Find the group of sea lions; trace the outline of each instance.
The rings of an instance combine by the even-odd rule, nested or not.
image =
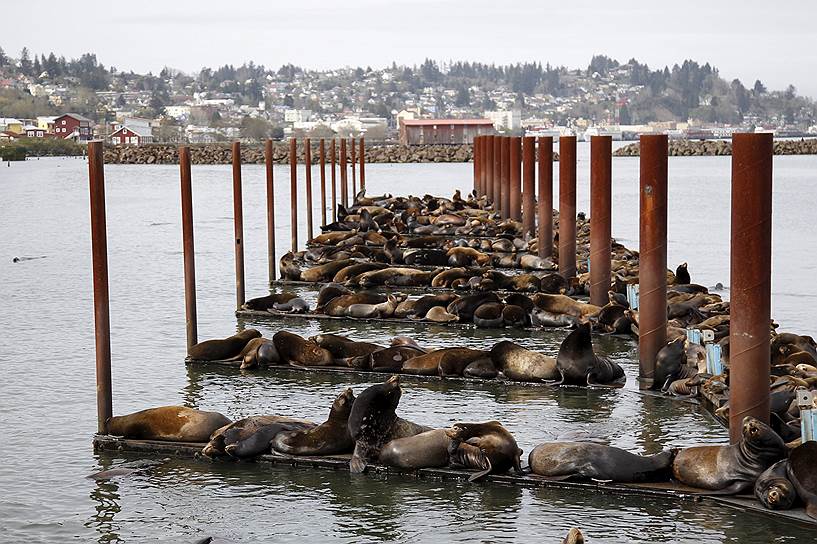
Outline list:
[[[277,331],[271,339],[264,339],[256,329],[248,329],[225,339],[209,340],[192,346],[188,353],[190,359],[198,361],[235,361],[243,370],[274,365],[289,365],[299,367],[335,367],[366,371],[386,372],[430,376],[490,379],[499,378],[513,381],[546,383],[552,385],[601,386],[620,387],[627,381],[623,369],[609,358],[596,355],[593,349],[590,324],[585,322],[569,333],[561,344],[557,357],[551,357],[506,340],[498,343],[488,350],[460,347],[450,347],[435,349],[420,346],[410,338],[396,336],[388,347],[376,343],[354,340],[337,334],[320,334],[307,339],[286,330]]]
[[[206,456],[245,459],[271,453],[299,456],[351,455],[349,466],[352,473],[363,472],[369,463],[411,469],[453,466],[472,471],[469,480],[475,481],[489,474],[503,474],[512,469],[518,474],[531,473],[539,477],[556,480],[568,479],[622,483],[677,482],[709,494],[744,494],[751,491],[766,508],[789,509],[801,501],[810,517],[817,518],[817,442],[806,442],[796,446],[787,445],[772,428],[752,417],[744,418],[740,443],[730,445],[712,445],[675,448],[652,455],[639,455],[594,441],[558,441],[539,444],[529,452],[527,470],[521,466],[522,451],[511,433],[498,421],[454,423],[450,428],[434,428],[402,419],[396,412],[402,393],[399,376],[395,375],[382,383],[368,387],[356,397],[349,387],[334,399],[327,420],[320,424],[290,416],[260,415],[233,421],[216,412],[207,412],[179,406],[160,407],[108,419],[108,434],[134,439],[206,443],[201,452]]]

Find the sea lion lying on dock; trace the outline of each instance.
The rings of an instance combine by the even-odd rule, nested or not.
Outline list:
[[[331,353],[314,342],[305,339],[296,334],[291,333],[287,331],[279,331],[273,337],[273,342],[278,352],[282,362],[303,366],[332,366],[334,363],[334,359]]]
[[[144,410],[122,416],[114,416],[109,418],[106,423],[106,432],[111,435],[132,439],[189,442],[206,442],[215,430],[231,423],[228,418],[217,412],[204,411],[181,406],[164,406]]]
[[[309,421],[274,415],[264,415],[260,416],[251,416],[226,425],[213,432],[201,453],[208,457],[229,456],[237,458],[250,458],[270,451],[270,442],[280,431],[299,430],[315,427],[314,423]]]
[[[556,360],[556,364],[561,378],[553,384],[622,386],[626,378],[623,369],[617,364],[606,357],[599,357],[593,352],[591,333],[591,327],[589,322],[583,322],[562,341]]]
[[[306,429],[281,432],[275,435],[271,443],[272,450],[286,454],[311,456],[350,453],[354,447],[354,442],[349,434],[348,421],[355,398],[351,388],[346,388],[333,402],[327,421],[316,427]]]
[[[246,329],[228,338],[207,340],[191,346],[188,351],[188,356],[192,359],[205,361],[228,360],[239,356],[244,348],[252,339],[261,337],[261,333],[255,329]]]
[[[460,466],[478,471],[468,479],[472,482],[478,480],[489,474],[503,474],[513,467],[517,474],[522,474],[521,463],[521,456],[522,452],[512,434],[497,421],[489,421],[478,423],[467,423],[457,422],[445,432],[451,440],[449,452],[451,462],[456,466]]]
[[[529,454],[528,463],[533,473],[554,480],[579,479],[584,480],[598,480],[627,483],[670,481],[671,467],[675,451],[667,451],[647,456],[637,455],[619,448],[588,442],[548,442],[535,447]]]

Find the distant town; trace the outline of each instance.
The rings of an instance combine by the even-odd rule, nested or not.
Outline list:
[[[621,140],[635,139],[638,134],[661,131],[673,138],[704,139],[729,138],[734,131],[773,131],[778,137],[817,135],[817,103],[798,95],[794,86],[778,91],[768,90],[759,79],[747,87],[739,80],[723,80],[715,67],[688,60],[679,65],[654,70],[632,58],[624,64],[604,56],[594,56],[586,68],[571,69],[535,62],[501,66],[464,62],[439,63],[429,59],[419,66],[361,67],[318,71],[287,65],[274,70],[250,62],[237,67],[229,65],[188,74],[168,67],[156,74],[137,74],[100,64],[93,53],[71,60],[51,54],[31,54],[26,48],[13,58],[0,49],[0,142],[31,137],[83,141],[98,138],[112,144],[209,143],[231,140],[254,141],[292,137],[364,137],[370,141],[398,141],[404,144],[467,143],[477,134],[577,135],[582,138],[605,133]]]

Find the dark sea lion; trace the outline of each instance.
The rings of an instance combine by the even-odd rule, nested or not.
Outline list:
[[[297,297],[297,295],[293,293],[283,293],[279,294],[273,294],[266,296],[254,298],[249,300],[244,303],[243,307],[248,310],[265,311],[274,306],[272,305],[285,303],[292,299]]]
[[[354,304],[379,304],[387,301],[387,296],[383,294],[370,292],[360,292],[351,294],[337,296],[328,301],[323,307],[323,313],[331,316],[342,317],[346,315],[348,307]]]
[[[287,331],[279,331],[273,337],[273,342],[278,352],[282,362],[296,363],[296,365],[309,366],[330,366],[334,364],[334,359],[329,351],[317,345],[315,342],[306,340],[298,335]]]
[[[551,479],[561,480],[570,478],[600,480],[627,483],[669,481],[671,474],[671,468],[674,452],[666,451],[653,455],[645,456],[634,454],[619,448],[588,442],[549,442],[537,446],[530,452],[528,462],[533,473]]]
[[[486,379],[492,379],[497,377],[498,371],[490,357],[482,357],[468,364],[462,372],[462,376]]]
[[[792,508],[794,503],[797,498],[797,492],[787,475],[788,460],[784,459],[775,463],[760,475],[754,485],[754,495],[766,508],[774,510],[784,510]]]
[[[241,458],[250,457],[269,451],[269,442],[277,433],[286,430],[314,427],[314,423],[308,421],[273,415],[260,415],[247,417],[221,427],[214,431],[202,451],[203,455],[208,457],[229,456]]]
[[[113,416],[106,421],[106,432],[111,435],[132,439],[189,442],[207,442],[211,434],[216,430],[231,423],[228,418],[217,412],[203,411],[181,406],[164,406],[144,410],[122,416]]]
[[[675,273],[676,283],[679,284],[691,284],[691,279],[690,275],[688,271],[688,263],[682,262],[676,269]]]
[[[521,463],[521,456],[522,452],[512,434],[497,421],[488,421],[479,423],[456,423],[446,430],[447,435],[452,440],[449,451],[451,462],[456,465],[479,470],[468,479],[473,482],[489,474],[503,474],[513,467],[518,474],[522,474]]]
[[[332,279],[332,282],[337,283],[342,283],[355,277],[363,273],[374,270],[380,270],[386,268],[389,266],[383,263],[369,262],[367,263],[359,263],[350,265],[339,270]]]
[[[724,494],[737,494],[751,488],[759,476],[771,465],[786,456],[786,446],[780,437],[767,425],[752,417],[745,417],[742,426],[742,439],[738,444],[718,446],[700,446],[680,449],[673,462],[672,469],[674,478],[683,484]]]
[[[442,356],[439,361],[438,370],[440,376],[462,376],[465,369],[473,362],[479,359],[484,359],[487,355],[485,351],[466,348],[449,348]]]
[[[368,355],[350,359],[348,363],[350,367],[383,372],[400,372],[404,363],[410,359],[425,353],[421,348],[411,345],[395,345],[376,351]]]
[[[526,313],[530,313],[535,307],[530,297],[520,293],[512,293],[505,297],[504,302],[508,305],[512,305],[517,306],[523,309]]]
[[[314,237],[309,242],[320,245],[335,245],[358,234],[354,231],[334,231],[332,232],[326,232]]]
[[[194,345],[188,350],[188,354],[191,359],[204,361],[225,360],[239,356],[243,349],[252,339],[261,337],[261,333],[254,329],[246,329],[232,336],[224,339],[215,339],[204,341]]]
[[[354,442],[349,434],[348,425],[348,420],[355,398],[351,388],[346,388],[333,402],[327,421],[316,427],[306,430],[283,432],[276,435],[271,444],[273,450],[283,453],[295,455],[331,455],[351,452],[354,447]]]
[[[455,268],[452,268],[445,270],[434,276],[431,282],[431,287],[450,287],[454,281],[471,277],[473,273],[467,269],[462,267]]]
[[[473,318],[473,322],[477,327],[492,328],[502,327],[503,323],[503,312],[505,305],[500,302],[483,303],[474,311]]]
[[[658,390],[663,390],[671,382],[677,379],[689,377],[690,376],[680,376],[682,368],[686,366],[687,359],[685,345],[686,339],[682,337],[669,343],[660,349],[656,357],[654,379],[652,388]]]
[[[364,273],[358,276],[358,284],[363,287],[382,286],[428,286],[432,278],[441,271],[437,269],[430,271],[426,271],[414,268],[402,267],[391,267],[383,270],[377,270]]]
[[[586,322],[578,325],[576,329],[569,334],[562,343],[555,363],[562,379],[554,383],[578,385],[600,385],[621,384],[625,377],[623,369],[617,364],[605,357],[599,357],[593,352],[590,324]]]
[[[272,310],[285,313],[300,314],[306,313],[310,310],[308,304],[302,297],[294,297],[283,303],[276,303],[272,305]]]
[[[570,529],[568,533],[562,541],[562,544],[585,544],[585,539],[583,534],[579,528],[574,527]]]
[[[556,359],[534,351],[529,350],[509,341],[501,341],[493,346],[490,352],[491,359],[495,367],[502,372],[508,379],[518,381],[548,381],[557,379],[559,375],[557,368]]]
[[[294,261],[295,257],[294,253],[290,251],[282,256],[279,262],[279,268],[282,279],[287,279],[297,281],[301,281],[301,272],[300,267],[297,266]]]
[[[320,310],[331,300],[339,296],[352,294],[351,290],[339,284],[329,283],[320,290],[317,299],[316,306],[316,310]]]
[[[301,281],[310,282],[322,282],[331,281],[340,270],[359,263],[353,259],[343,259],[310,268],[301,272]]]
[[[280,357],[272,341],[264,338],[255,338],[248,343],[238,358],[241,362],[240,369],[247,369],[256,368],[259,366],[266,366],[280,362]]]
[[[403,420],[396,415],[395,411],[401,396],[399,376],[395,375],[381,384],[371,386],[362,392],[354,402],[348,421],[348,428],[355,445],[350,464],[350,472],[359,473],[364,471],[367,463],[377,461],[382,446],[391,440],[415,435],[432,429]]]
[[[606,304],[608,305],[603,306],[594,324],[594,330],[607,333],[615,331],[615,322],[626,315],[627,309],[623,306],[611,303]]]
[[[229,456],[241,459],[251,458],[270,452],[270,443],[280,432],[304,430],[313,428],[316,424],[309,421],[283,417],[279,421],[261,426],[254,432],[238,441],[226,444],[224,450]]]
[[[491,256],[469,247],[454,247],[447,250],[448,262],[449,265],[455,267],[466,267],[474,265],[481,266],[489,265],[491,261]]]
[[[460,322],[472,323],[475,310],[482,304],[489,303],[500,302],[499,298],[494,292],[488,292],[484,293],[477,293],[460,297],[449,304],[445,311],[459,317]]]
[[[790,333],[780,333],[773,338],[770,346],[771,354],[771,363],[774,365],[780,364],[791,354],[804,351],[812,355],[817,361],[817,345],[811,336],[803,336]]]
[[[630,308],[629,302],[625,294],[614,291],[608,291],[608,297],[609,303],[614,305],[621,306],[628,309]]]
[[[447,251],[439,249],[420,249],[418,250],[408,251],[403,253],[403,260],[405,264],[415,266],[446,266],[448,263]]]
[[[807,441],[798,446],[790,453],[786,472],[798,495],[805,505],[806,513],[812,518],[817,519],[817,442]]]
[[[420,297],[415,303],[413,307],[415,316],[419,318],[425,317],[430,309],[436,307],[440,307],[445,308],[452,302],[458,298],[458,296],[452,293],[446,293],[448,294],[428,295]]]
[[[557,273],[550,273],[540,278],[539,285],[540,291],[549,294],[560,294],[565,292],[568,288],[567,282],[561,274]]]
[[[443,467],[449,465],[449,455],[448,450],[451,441],[447,434],[445,429],[434,429],[409,437],[395,439],[390,441],[383,446],[379,455],[379,462],[385,465],[408,469],[414,469],[436,467]]]
[[[383,349],[383,347],[376,344],[365,342],[358,342],[339,335],[329,334],[322,334],[311,337],[310,340],[314,341],[320,347],[328,350],[336,360],[341,360],[368,355],[375,351]]]
[[[439,375],[440,371],[439,366],[444,356],[455,357],[455,358],[460,356],[467,357],[477,351],[467,348],[443,348],[426,353],[410,359],[404,363],[401,370],[403,373],[417,375]],[[482,352],[477,352],[471,360],[476,359]]]
[[[503,309],[501,314],[504,325],[512,327],[525,327],[529,321],[529,315],[522,307],[510,304],[506,304]]]

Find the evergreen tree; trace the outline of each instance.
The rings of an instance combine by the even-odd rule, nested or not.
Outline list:
[[[22,50],[21,50],[19,62],[21,72],[25,75],[30,76],[32,72],[32,64],[29,55],[29,50],[24,46]]]

